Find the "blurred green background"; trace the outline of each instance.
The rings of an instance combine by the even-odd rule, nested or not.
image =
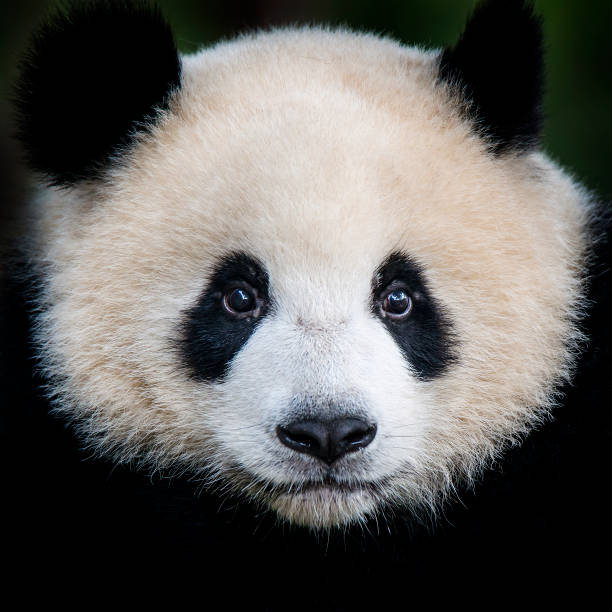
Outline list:
[[[535,0],[536,9],[544,18],[548,74],[545,108],[546,117],[544,146],[550,154],[606,199],[612,197],[612,174],[609,169],[612,158],[612,94],[610,26],[612,19],[612,0]],[[160,0],[160,4],[171,22],[181,51],[189,52],[244,30],[269,25],[306,22],[340,24],[390,35],[406,43],[438,48],[454,42],[460,33],[467,16],[475,4],[475,0],[316,0],[310,1],[246,0]],[[12,166],[14,150],[7,138],[10,131],[10,85],[16,76],[18,59],[26,46],[30,33],[47,11],[58,3],[42,0],[23,0],[16,2],[1,1],[0,42],[0,137],[3,141],[3,164]]]

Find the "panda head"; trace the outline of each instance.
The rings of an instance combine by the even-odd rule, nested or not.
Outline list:
[[[541,61],[539,24],[526,2],[498,0],[479,6],[455,47],[429,53],[371,35],[315,28],[275,30],[242,37],[188,56],[178,56],[170,30],[156,10],[120,2],[89,4],[52,19],[36,37],[18,85],[21,141],[42,186],[30,206],[32,233],[26,252],[41,280],[34,333],[56,412],[73,423],[89,448],[148,470],[185,474],[259,503],[291,522],[316,528],[350,524],[384,509],[432,507],[444,499],[458,482],[469,482],[505,448],[549,415],[559,383],[568,378],[577,341],[591,203],[582,190],[538,149]]]

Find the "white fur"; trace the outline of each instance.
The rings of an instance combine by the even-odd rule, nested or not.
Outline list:
[[[105,183],[45,190],[33,206],[36,221],[34,255],[46,278],[37,338],[58,411],[75,422],[90,446],[121,461],[143,462],[152,470],[187,471],[257,499],[289,520],[317,528],[357,521],[390,503],[417,508],[437,503],[459,479],[470,479],[499,452],[548,415],[558,383],[568,376],[579,335],[574,325],[580,309],[590,203],[584,192],[541,152],[494,158],[461,115],[450,93],[435,82],[435,54],[405,47],[387,39],[338,31],[299,28],[249,36],[184,58],[184,84],[151,136],[143,137],[124,164],[115,166]],[[279,312],[264,320],[234,361],[225,383],[208,384],[190,379],[175,348],[181,314],[197,301],[218,258],[230,251],[246,251],[265,263]],[[456,330],[460,359],[442,376],[429,382],[416,379],[384,326],[370,313],[371,278],[387,255],[401,249],[422,265],[432,293],[448,312]],[[281,446],[274,428],[296,394],[331,397],[353,395],[364,401],[379,430],[371,445],[343,460],[335,476],[356,486],[355,490],[300,489],[300,483],[324,477],[318,462]]]

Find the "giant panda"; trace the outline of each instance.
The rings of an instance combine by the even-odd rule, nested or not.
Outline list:
[[[237,593],[253,577],[260,590],[247,594],[253,609],[310,603],[321,610],[380,600],[392,587],[411,594],[462,578],[478,584],[511,570],[543,575],[573,569],[584,554],[569,551],[605,529],[596,498],[606,486],[609,376],[609,308],[605,207],[541,150],[542,29],[529,1],[489,0],[477,6],[458,42],[441,51],[406,47],[385,37],[339,29],[299,27],[257,32],[181,57],[160,10],[141,3],[111,1],[72,5],[43,24],[24,60],[16,89],[17,133],[35,182],[17,217],[3,277],[3,321],[4,455],[12,555],[49,570],[58,549],[68,553],[76,566],[155,570],[188,560],[207,593],[222,575],[231,575]]]

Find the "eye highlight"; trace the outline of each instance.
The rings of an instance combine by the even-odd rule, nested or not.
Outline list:
[[[397,320],[400,320],[408,317],[412,311],[413,307],[413,302],[412,298],[406,289],[401,286],[391,286],[385,291],[381,297],[380,308],[382,316]]]

